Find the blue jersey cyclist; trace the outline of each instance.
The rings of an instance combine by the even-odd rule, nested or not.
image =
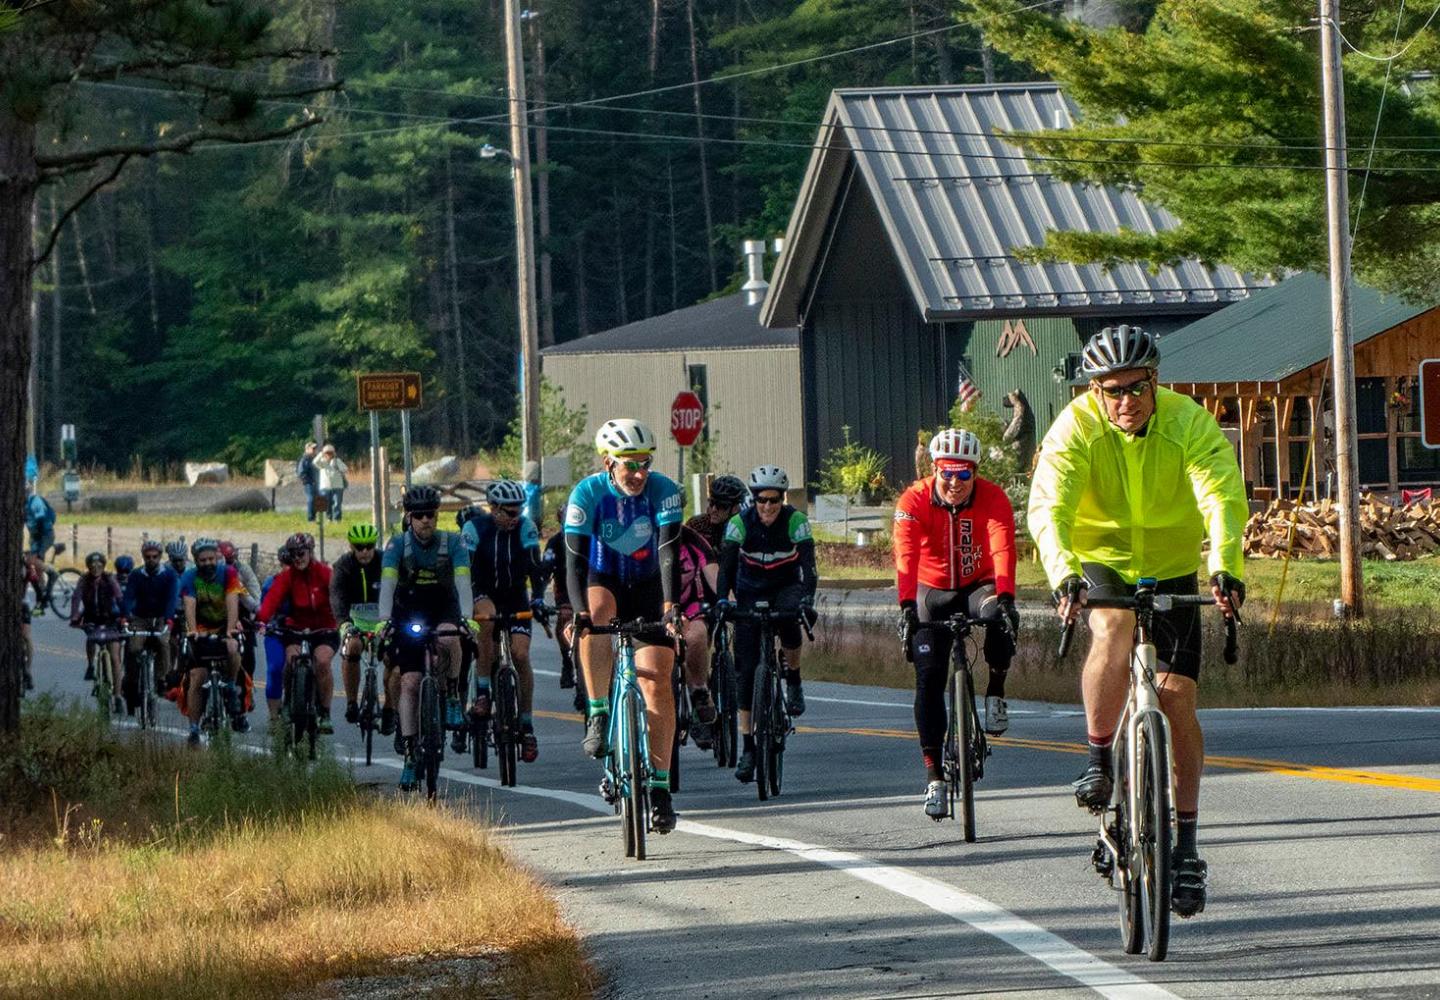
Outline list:
[[[489,714],[489,667],[495,663],[495,627],[484,621],[498,614],[511,615],[527,612],[540,605],[545,581],[538,529],[523,509],[526,498],[523,484],[503,479],[487,487],[488,513],[474,509],[460,532],[471,559],[474,618],[482,622],[475,638],[479,693],[469,710],[480,716]],[[529,763],[538,759],[538,745],[533,726],[534,677],[530,662],[531,624],[528,619],[508,623],[511,655],[519,680],[522,761]]]
[[[656,438],[648,426],[626,417],[606,422],[597,433],[596,444],[605,469],[580,481],[571,493],[565,516],[567,589],[575,610],[574,623],[589,700],[584,750],[595,759],[606,755],[610,706],[608,698],[615,658],[609,636],[585,635],[588,625],[643,619],[650,622],[665,621],[668,631],[657,629],[636,636],[636,667],[639,685],[645,699],[652,757],[651,824],[659,834],[673,831],[676,819],[669,789],[669,772],[675,713],[671,680],[674,657],[673,633],[678,629],[679,568],[678,543],[684,500],[675,482],[652,470]]]
[[[399,724],[396,747],[405,760],[400,783],[402,790],[412,790],[415,783],[414,749],[418,725],[418,701],[428,641],[426,632],[433,629],[437,633],[435,673],[447,681],[447,726],[457,727],[463,723],[457,692],[461,659],[460,636],[464,626],[463,612],[472,606],[469,558],[458,533],[436,530],[441,495],[433,486],[417,485],[406,490],[402,503],[410,526],[386,545],[382,561],[378,622],[396,622],[392,635],[395,660],[400,673]]]

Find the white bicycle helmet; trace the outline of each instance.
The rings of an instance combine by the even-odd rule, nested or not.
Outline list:
[[[970,462],[979,465],[982,453],[982,446],[977,436],[968,430],[950,428],[941,431],[932,438],[929,445],[929,454],[933,460],[950,460]]]
[[[1122,371],[1141,368],[1157,369],[1159,364],[1158,344],[1154,335],[1137,326],[1121,324],[1103,329],[1090,338],[1082,352],[1081,372],[1091,379]]]
[[[521,484],[512,480],[502,480],[490,484],[486,490],[486,500],[493,506],[501,506],[523,504],[525,500],[524,490]]]
[[[748,478],[748,486],[752,494],[757,491],[765,489],[775,489],[783,492],[789,490],[789,480],[787,472],[781,467],[773,465],[760,465],[751,471]]]
[[[595,444],[598,453],[612,455],[626,453],[654,452],[657,446],[657,439],[648,426],[636,420],[628,418],[620,418],[607,421],[596,433]]]

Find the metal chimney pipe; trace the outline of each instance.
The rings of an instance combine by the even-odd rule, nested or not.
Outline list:
[[[746,295],[746,306],[757,306],[763,302],[769,287],[764,277],[765,242],[761,240],[745,240],[742,245],[742,255],[746,258],[747,280],[741,289]]]

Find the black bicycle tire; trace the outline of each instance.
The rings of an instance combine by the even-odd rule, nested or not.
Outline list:
[[[152,650],[142,649],[137,662],[141,665],[139,678],[137,682],[140,697],[138,707],[141,717],[139,726],[143,729],[154,728],[156,703],[155,684],[155,656]]]
[[[436,732],[437,726],[443,726],[443,720],[438,718],[439,706],[438,683],[428,675],[422,678],[419,703],[419,730],[417,742],[419,767],[423,774],[427,800],[433,801],[436,797],[438,781],[438,754],[437,743],[443,743],[443,730]]]
[[[108,719],[112,715],[113,703],[113,691],[111,687],[111,677],[108,651],[103,643],[96,643],[93,660],[94,684],[92,695],[103,716]]]
[[[757,667],[752,703],[751,723],[755,747],[754,753],[755,773],[754,777],[760,802],[767,801],[770,796],[768,771],[770,747],[771,705],[774,684],[768,656],[762,656],[762,661]]]
[[[292,679],[290,711],[290,721],[293,728],[293,746],[298,756],[304,754],[306,742],[309,732],[309,723],[308,719],[313,703],[313,696],[309,690],[311,673],[307,662],[302,670],[300,666],[300,660],[291,666]]]
[[[83,575],[79,569],[68,567],[58,571],[55,580],[50,589],[48,605],[57,616],[66,617],[70,616],[73,593]]]
[[[1141,910],[1140,895],[1133,872],[1133,851],[1131,846],[1132,826],[1128,813],[1128,735],[1117,733],[1112,752],[1114,756],[1116,799],[1117,805],[1115,826],[1118,855],[1115,860],[1115,874],[1121,881],[1119,899],[1122,946],[1126,954],[1140,954],[1144,949],[1144,919]]]
[[[519,721],[518,714],[518,692],[513,672],[503,669],[496,671],[495,688],[497,713],[495,730],[501,782],[503,787],[513,787],[517,781]]]
[[[635,860],[646,860],[646,837],[648,822],[647,768],[641,757],[641,747],[639,739],[639,711],[636,698],[632,696],[625,699],[625,710],[627,714],[627,738],[630,767],[629,796],[631,800],[631,819],[634,829]]]
[[[360,708],[360,717],[365,749],[365,763],[367,767],[372,765],[374,735],[377,723],[378,695],[378,680],[373,661],[367,657],[363,675],[362,700]]]
[[[1145,810],[1139,854],[1144,888],[1147,957],[1153,962],[1163,961],[1168,953],[1172,883],[1171,859],[1173,842],[1171,821],[1169,756],[1164,737],[1164,728],[1158,715],[1150,714],[1143,719],[1141,728],[1143,745],[1141,786]]]
[[[977,840],[974,792],[975,770],[971,756],[977,751],[978,743],[974,730],[975,726],[974,699],[971,676],[968,670],[958,669],[956,673],[957,692],[962,700],[956,707],[956,714],[959,722],[958,743],[960,758],[957,762],[960,773],[960,802],[964,841],[972,844]]]
[[[672,696],[674,704],[674,728],[672,734],[669,777],[669,788],[672,794],[680,792],[680,754],[682,723],[687,723],[685,706],[688,700],[684,690],[684,682],[680,675],[681,665],[678,660],[672,672]]]

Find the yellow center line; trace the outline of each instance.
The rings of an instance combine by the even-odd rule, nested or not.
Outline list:
[[[1364,785],[1394,789],[1440,793],[1440,779],[1412,775],[1367,771],[1244,757],[1207,755],[1206,764],[1211,767],[1252,772],[1268,773],[1312,780]],[[912,740],[916,738],[915,731],[881,728],[824,727],[797,725],[796,732],[805,734],[852,735],[876,738]],[[1009,737],[988,737],[994,745],[1041,751],[1074,754],[1087,754],[1087,746],[1078,743]],[[563,713],[536,710],[535,716],[580,722],[579,713]]]

